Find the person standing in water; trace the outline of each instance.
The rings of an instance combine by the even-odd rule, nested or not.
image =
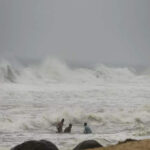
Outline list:
[[[64,121],[64,119],[62,119],[61,122],[60,121],[57,125],[57,133],[62,133],[63,129]]]
[[[69,124],[69,126],[65,128],[64,133],[71,133],[72,124]]]
[[[84,123],[84,134],[88,134],[92,133],[92,132],[91,128],[86,124],[88,123]]]

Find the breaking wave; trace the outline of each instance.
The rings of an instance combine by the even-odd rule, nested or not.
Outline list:
[[[8,64],[1,64],[0,67],[0,81],[3,82],[15,82],[18,75],[17,71],[10,65]]]
[[[0,82],[6,82],[25,83],[29,84],[44,83],[56,83],[61,82],[74,83],[78,82],[83,83],[91,83],[112,82],[117,82],[115,83],[121,82],[126,83],[132,82],[130,83],[139,82],[145,82],[150,81],[150,79],[148,75],[138,75],[132,70],[128,68],[121,68],[109,67],[104,65],[100,65],[92,69],[84,68],[77,68],[73,69],[69,67],[66,63],[55,59],[47,59],[47,60],[38,65],[32,65],[27,67],[17,68],[13,67],[11,64],[7,63],[0,63]]]
[[[113,129],[113,131],[118,130],[116,131],[123,130],[136,130],[139,132],[136,134],[141,134],[149,131],[150,129],[150,128],[146,128],[149,127],[150,123],[149,119],[150,115],[148,111],[144,108],[141,110],[137,110],[132,112],[122,111],[118,111],[114,113],[107,111],[109,110],[104,110],[101,112],[95,112],[97,113],[91,112],[87,113],[86,110],[80,109],[71,110],[71,107],[69,111],[69,109],[60,111],[56,111],[56,113],[52,113],[51,111],[47,111],[43,112],[38,115],[33,117],[25,115],[24,117],[22,113],[21,118],[16,118],[5,116],[0,115],[0,121],[1,129],[2,129],[6,131],[12,130],[11,131],[27,130],[26,131],[34,130],[38,130],[42,131],[44,130],[48,130],[52,133],[56,132],[56,126],[57,122],[61,120],[63,118],[65,118],[65,125],[66,127],[69,123],[73,123],[74,128],[78,128],[82,129],[83,124],[85,121],[89,123],[89,125],[96,129],[94,131],[98,133],[100,131],[104,129],[104,131]],[[12,110],[11,114],[15,113]],[[19,108],[17,111],[19,112]],[[24,110],[25,114],[26,110]],[[98,129],[100,128],[101,130]]]

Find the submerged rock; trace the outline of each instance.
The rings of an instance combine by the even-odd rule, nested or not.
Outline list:
[[[56,145],[51,142],[44,140],[37,141],[33,140],[29,141],[27,141],[12,148],[11,150],[57,150],[59,149],[55,146]]]
[[[74,150],[82,150],[91,148],[95,148],[104,147],[96,141],[94,140],[86,140],[88,141],[84,141],[82,142],[73,149]]]

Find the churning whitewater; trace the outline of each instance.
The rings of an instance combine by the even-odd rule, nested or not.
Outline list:
[[[150,137],[150,74],[136,74],[136,72],[127,68],[117,68],[100,65],[92,69],[84,68],[75,68],[73,69],[69,67],[63,62],[56,60],[47,60],[39,65],[31,65],[27,67],[21,67],[21,65],[13,66],[8,63],[1,63],[0,68],[0,145],[1,149],[7,149],[26,140],[35,139],[35,140],[42,139],[46,139],[54,142],[60,149],[67,150],[71,149],[81,141],[89,139],[94,139],[105,145],[113,144],[120,140],[123,140],[127,138],[132,138],[141,139]],[[56,134],[56,123],[63,118],[65,118],[65,128],[69,123],[73,123],[72,134]],[[89,135],[83,135],[83,123],[87,121],[93,131],[93,133]]]

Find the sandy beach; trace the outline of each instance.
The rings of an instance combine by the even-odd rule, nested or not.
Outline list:
[[[150,150],[150,139],[146,139],[148,140],[144,140],[129,142],[121,144],[119,144],[111,146],[101,148],[91,149],[88,150]]]

